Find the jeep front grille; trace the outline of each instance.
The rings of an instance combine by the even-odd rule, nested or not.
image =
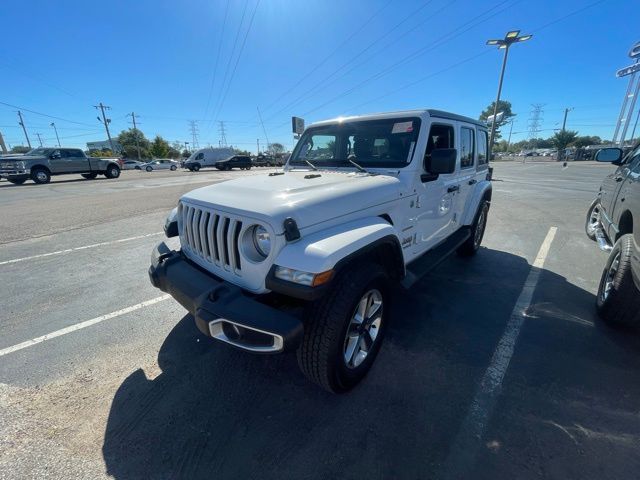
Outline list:
[[[222,213],[181,203],[178,207],[178,215],[180,238],[182,246],[208,263],[228,271],[239,274],[241,270],[241,264],[239,248],[239,237],[242,227],[242,221]]]

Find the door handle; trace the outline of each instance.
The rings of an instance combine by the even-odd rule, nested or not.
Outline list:
[[[615,177],[615,181],[617,182],[621,182],[623,179],[623,177]]]
[[[468,182],[469,185],[473,185],[477,183],[477,180],[475,179],[473,179]]]
[[[448,193],[452,193],[457,191],[461,188],[457,185],[453,186],[448,187],[447,192]]]

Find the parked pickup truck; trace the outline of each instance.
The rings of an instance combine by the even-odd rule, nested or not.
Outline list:
[[[595,156],[596,161],[613,163],[618,168],[605,178],[596,197],[587,212],[585,232],[589,238],[598,242],[601,249],[610,253],[602,273],[596,300],[596,307],[599,314],[606,321],[622,325],[640,327],[640,143],[637,143],[625,156],[620,148],[605,148],[598,151]]]
[[[119,177],[121,168],[120,160],[116,158],[107,158],[87,157],[81,149],[65,148],[36,148],[23,155],[0,157],[0,175],[12,183],[19,185],[30,179],[39,184],[45,184],[49,182],[52,175],[78,174],[87,179],[94,179],[100,174],[112,179]]]
[[[331,392],[344,392],[359,382],[369,370],[379,350],[390,319],[389,301],[395,283],[409,289],[418,279],[453,252],[469,257],[478,251],[483,238],[492,196],[491,176],[488,162],[486,125],[473,119],[436,110],[417,110],[329,120],[308,126],[282,172],[265,172],[200,188],[184,195],[164,223],[167,237],[180,237],[181,250],[171,250],[164,242],[155,247],[149,272],[151,284],[170,294],[193,315],[197,326],[207,336],[251,352],[272,353],[296,350],[300,369],[311,380]]]

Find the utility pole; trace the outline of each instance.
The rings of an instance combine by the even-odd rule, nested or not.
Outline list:
[[[28,146],[31,150],[31,145],[23,119],[21,111],[18,111],[19,122],[18,122],[21,127],[22,127]]]
[[[573,108],[565,108],[564,113],[564,117],[562,126],[562,130],[564,133],[566,125],[567,117],[569,111],[573,110]]]
[[[508,139],[507,146],[507,153],[510,146],[511,139],[514,120],[513,117],[510,122],[510,127]]]
[[[138,132],[136,121],[137,116],[134,111],[129,114],[127,114],[127,116],[131,116],[133,124],[135,139],[137,154],[138,161],[142,160],[141,159],[141,156],[139,143]]]
[[[260,142],[258,138],[257,141],[257,154],[260,154]]]
[[[270,144],[264,123],[258,106],[257,108],[256,106],[260,121],[267,143],[267,152],[268,152],[270,148]]]
[[[7,148],[5,144],[4,139],[1,132],[0,133],[0,151],[2,151],[2,153],[7,153]]]
[[[57,140],[57,146],[61,148],[60,141],[58,134],[57,129],[54,122],[53,122],[49,125],[52,126],[55,132],[55,133]]]
[[[111,109],[111,107],[103,105],[100,101],[98,106],[93,107],[100,110],[102,115],[102,120],[99,116],[98,119],[105,127],[112,154],[115,154],[115,150],[112,138],[111,137],[108,125],[111,123],[111,119],[107,119],[105,113],[105,109]]]
[[[43,145],[40,133],[36,133],[36,135],[38,138],[40,147],[44,146]]]

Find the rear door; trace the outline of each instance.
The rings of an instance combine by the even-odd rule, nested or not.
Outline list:
[[[71,151],[68,149],[59,149],[54,152],[54,156],[56,152],[60,155],[56,156],[50,160],[52,168],[53,173],[70,173],[75,171],[74,167],[73,160],[70,155]]]
[[[417,192],[415,207],[416,215],[414,219],[417,231],[412,254],[416,257],[436,246],[448,237],[456,228],[455,211],[458,189],[459,153],[455,172],[451,174],[440,175],[436,178],[429,172],[431,155],[433,149],[446,148],[457,148],[456,141],[456,122],[437,119],[439,120],[431,124],[423,164],[423,172],[416,188]]]
[[[70,172],[85,172],[90,170],[89,162],[82,151],[83,150],[77,149],[68,149],[67,157],[68,167]]]
[[[460,124],[459,136],[459,143],[460,171],[458,178],[459,191],[456,196],[456,211],[454,215],[454,220],[458,221],[464,217],[465,213],[471,202],[471,198],[477,181],[476,177],[477,152],[476,141],[477,137],[475,127],[467,124]]]

